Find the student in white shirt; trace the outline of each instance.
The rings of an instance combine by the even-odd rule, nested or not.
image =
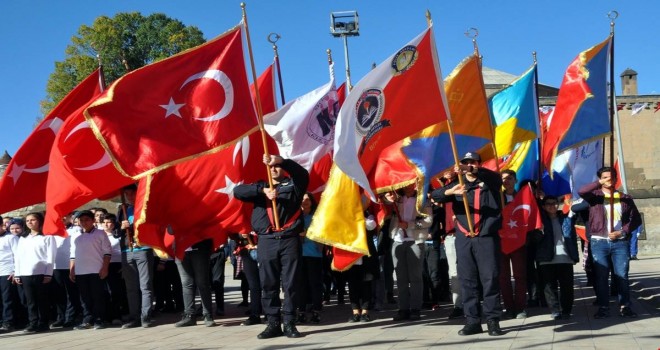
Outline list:
[[[0,326],[0,332],[13,330],[14,326],[14,302],[16,299],[16,287],[12,282],[14,275],[14,258],[16,254],[19,237],[11,234],[9,231],[9,223],[6,230],[0,230],[0,293],[2,304],[2,313],[1,317],[2,323]]]
[[[105,232],[95,227],[94,216],[91,211],[85,210],[78,213],[78,218],[82,231],[72,242],[70,266],[70,279],[78,284],[83,307],[83,322],[74,329],[105,329],[104,321],[106,309],[107,295],[103,279],[107,278],[111,254],[111,245]]]
[[[19,239],[16,256],[14,261],[15,267],[14,281],[23,289],[27,303],[28,317],[28,325],[23,333],[34,333],[49,330],[49,308],[48,285],[51,281],[56,253],[56,245],[52,236],[44,236],[42,232],[43,220],[43,213],[31,213],[26,216],[26,224],[30,231],[28,235]]]

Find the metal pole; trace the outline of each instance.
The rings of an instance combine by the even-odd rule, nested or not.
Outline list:
[[[351,91],[353,86],[352,85],[350,75],[350,64],[349,60],[348,43],[347,37],[346,35],[342,35],[344,46],[345,57],[346,69],[346,81],[347,91],[349,92]]]

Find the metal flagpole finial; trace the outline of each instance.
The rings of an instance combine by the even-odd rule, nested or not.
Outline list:
[[[242,16],[243,20],[245,20],[247,15],[246,14],[246,4],[243,2],[241,2],[240,5],[242,12]]]
[[[619,14],[618,11],[614,10],[613,10],[609,12],[608,12],[607,16],[610,20],[611,35],[614,31],[615,20],[618,18]]]
[[[427,9],[425,15],[427,21],[427,25],[430,26],[433,24],[430,10]]]
[[[333,60],[332,57],[332,53],[331,49],[327,49],[326,51],[328,59],[328,63],[331,64],[332,64]]]
[[[278,56],[278,48],[276,44],[276,42],[282,37],[277,33],[271,32],[267,37],[267,41],[271,43],[276,57]]]
[[[100,67],[102,66],[102,62],[100,54],[97,54],[96,56],[99,68]]]
[[[474,49],[474,54],[479,57],[479,52],[476,38],[479,34],[479,32],[477,28],[471,27],[464,33],[466,37],[470,38],[472,41]]]
[[[537,53],[538,52],[534,51],[532,53],[533,59],[533,61],[536,65],[537,61]]]

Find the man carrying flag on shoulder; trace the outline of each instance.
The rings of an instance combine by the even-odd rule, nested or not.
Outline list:
[[[259,340],[285,335],[290,338],[297,338],[301,336],[295,326],[296,308],[296,295],[301,247],[299,235],[303,230],[303,219],[301,215],[301,204],[309,182],[309,174],[304,168],[292,160],[273,155],[264,155],[264,163],[269,166],[274,186],[270,188],[268,182],[260,181],[253,184],[239,185],[234,188],[234,195],[236,199],[255,204],[251,219],[252,228],[260,236],[257,250],[260,278],[263,292],[261,300],[264,314],[268,317],[268,324],[266,329],[258,335]],[[280,299],[280,282],[284,291],[284,304],[282,308]],[[281,227],[275,230],[274,215],[278,215]],[[284,333],[281,327],[281,314],[284,314]],[[273,199],[277,200],[277,207],[273,208]],[[285,177],[286,172],[292,177]]]
[[[502,213],[500,194],[502,180],[499,174],[481,167],[481,156],[474,152],[467,152],[454,170],[459,176],[463,176],[463,185],[456,179],[432,193],[433,200],[439,203],[451,203],[454,211],[456,228],[456,243],[458,274],[460,280],[464,311],[468,323],[459,331],[458,335],[470,335],[482,333],[481,316],[479,309],[479,295],[483,294],[483,314],[487,317],[488,334],[492,336],[504,335],[498,322],[501,314],[499,279],[500,240],[498,232],[501,227]],[[469,208],[467,213],[463,201],[463,196],[466,196]],[[468,214],[474,226],[472,233],[469,229]],[[482,293],[478,292],[481,283]]]

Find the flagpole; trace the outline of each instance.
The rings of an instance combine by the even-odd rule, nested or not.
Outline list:
[[[479,52],[477,41],[478,31],[476,28],[469,28],[465,34],[469,37],[472,35],[472,41],[474,49],[474,55],[478,61],[479,71],[482,72],[482,58]],[[500,170],[499,155],[498,155],[496,146],[495,141],[495,135],[492,122],[492,117],[491,119],[489,115],[490,122],[489,123],[491,135],[490,135],[492,152],[494,152],[496,170],[499,174]],[[499,190],[500,195],[500,199],[502,208],[504,208],[505,204],[504,194],[501,187]],[[483,74],[480,74],[480,82],[485,89],[485,85],[483,79]],[[485,100],[485,90],[481,89],[483,90]]]
[[[537,188],[542,188],[542,179],[544,168],[544,166],[541,155],[543,154],[543,139],[545,131],[543,125],[540,115],[537,110],[537,114],[539,117],[537,122],[539,129],[539,136],[536,140],[538,148],[538,157],[539,168],[537,176]],[[535,67],[536,67],[534,77],[534,86],[536,98],[536,105],[537,109],[540,107],[539,95],[538,90],[538,73],[537,52],[533,50],[532,54]]]
[[[447,113],[447,118],[448,132],[450,137],[450,141],[453,155],[455,160],[455,167],[459,167],[459,157],[453,129],[453,122],[450,113]],[[467,196],[463,195],[462,197],[468,225],[469,233],[470,237],[474,237],[475,235],[474,225],[472,221],[469,204],[467,200]],[[428,27],[432,27],[432,21],[430,12],[427,8],[426,15],[427,23]],[[459,185],[464,186],[462,175],[459,173],[457,177],[459,182]]]
[[[246,9],[246,4],[241,2],[240,6],[242,10],[242,18],[244,23],[247,42],[252,74],[255,87],[255,96],[257,112],[257,119],[262,138],[262,142],[264,150],[266,156],[270,156],[267,143],[266,133],[263,121],[263,112],[257,83],[258,79],[256,73],[250,39]],[[270,166],[266,165],[266,170],[269,186],[271,190],[274,189],[273,180],[270,170]],[[279,230],[280,228],[278,215],[273,215],[275,229]],[[271,201],[275,213],[277,213],[277,203],[275,197]]]
[[[618,111],[617,107],[614,113],[615,120],[614,125],[616,134],[617,144],[617,148],[619,167],[619,174],[623,188],[623,192],[628,193],[627,184],[627,180],[625,172],[624,159],[622,143]],[[614,106],[617,106],[616,97],[614,94]]]
[[[284,94],[282,77],[281,73],[279,57],[278,50],[276,43],[281,37],[278,33],[270,33],[266,39],[272,44],[272,46],[274,53],[274,61],[276,66],[279,86],[282,107],[285,103],[285,98]]]
[[[610,166],[614,167],[614,118],[616,107],[615,101],[614,74],[614,32],[615,20],[618,16],[618,12],[613,10],[608,13],[608,17],[610,20],[610,67],[609,66],[610,74],[610,83],[609,87],[610,101],[610,137],[609,141],[610,155]],[[615,189],[610,189],[610,196],[609,201],[610,209],[609,222],[611,231],[614,231],[614,193]],[[613,188],[616,182],[615,178],[611,179],[615,182],[612,184]],[[621,143],[620,138],[617,142]]]

